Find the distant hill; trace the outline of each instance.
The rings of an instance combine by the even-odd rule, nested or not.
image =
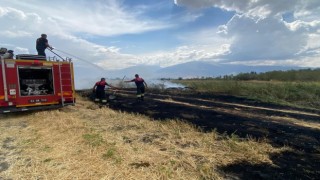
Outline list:
[[[301,69],[300,67],[288,66],[249,66],[241,65],[219,64],[215,64],[206,62],[202,62],[194,61],[195,62],[190,62],[186,63],[163,68],[157,71],[157,75],[165,78],[169,78],[169,77],[173,78],[184,77],[182,78],[197,77],[214,77],[234,74],[235,75],[241,73],[247,72],[251,72],[253,71],[258,73],[276,70],[282,70],[284,71],[294,69]]]
[[[153,77],[151,78],[157,77],[157,73],[155,73],[161,69],[161,68],[162,67],[158,66],[140,65],[138,66],[134,66],[127,68],[124,69],[107,71],[108,73],[108,78],[123,78],[125,75],[127,79],[128,78],[134,78],[135,73],[136,74],[140,74],[144,77],[146,78]]]
[[[181,77],[185,78],[194,77],[215,77],[219,76],[243,73],[249,72],[253,71],[258,73],[277,70],[281,70],[284,71],[294,69],[302,69],[299,67],[289,66],[249,66],[241,65],[219,64],[215,64],[207,62],[194,61],[192,62],[185,63],[163,68],[156,66],[151,66],[145,65],[135,66],[119,70],[108,71],[108,77],[117,78],[121,78],[124,76],[129,77],[133,77],[136,73],[140,74],[145,77],[150,79],[163,78],[176,78]]]
[[[76,88],[87,88],[92,86],[97,81],[102,77],[106,77],[108,79],[116,79],[114,78],[122,79],[125,75],[127,80],[133,78],[135,74],[140,74],[143,78],[148,79],[171,78],[177,78],[181,77],[183,78],[206,77],[214,77],[228,75],[236,75],[240,73],[254,72],[259,73],[271,71],[280,70],[285,71],[294,69],[295,70],[302,69],[301,67],[287,66],[251,66],[239,65],[221,64],[217,64],[206,62],[199,61],[195,61],[162,68],[160,66],[140,65],[118,70],[108,70],[98,69],[94,67],[86,66],[76,66],[75,70]],[[89,73],[82,73],[87,72]]]

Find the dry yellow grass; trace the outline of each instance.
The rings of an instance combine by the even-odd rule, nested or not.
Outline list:
[[[3,156],[3,161],[8,164],[7,170],[0,171],[0,177],[15,179],[223,179],[223,175],[217,171],[217,166],[227,165],[236,161],[246,160],[255,163],[271,163],[268,154],[282,151],[286,148],[276,149],[264,141],[257,141],[249,139],[241,140],[236,137],[224,137],[215,132],[203,133],[191,125],[178,120],[155,121],[144,116],[114,111],[108,108],[99,108],[91,102],[78,98],[77,106],[67,107],[61,110],[53,110],[49,111],[0,116],[0,141],[7,146],[1,146],[0,152]]]

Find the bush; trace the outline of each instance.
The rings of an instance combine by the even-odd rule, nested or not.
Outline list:
[[[246,81],[224,80],[184,80],[178,82],[192,88],[198,91],[202,92],[206,92],[224,94],[235,96],[240,96],[260,100],[266,102],[270,102],[284,104],[289,104],[298,106],[302,106],[316,108],[320,108],[319,104],[320,100],[320,82],[287,82],[259,81]]]

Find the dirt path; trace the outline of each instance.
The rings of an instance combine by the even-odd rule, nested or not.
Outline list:
[[[236,135],[243,138],[265,139],[271,144],[276,147],[289,146],[293,151],[288,151],[281,154],[269,154],[274,164],[273,166],[265,164],[251,164],[248,162],[238,162],[225,167],[219,167],[224,171],[239,174],[244,178],[255,178],[255,172],[278,173],[282,177],[293,179],[315,179],[320,178],[320,144],[320,111],[268,104],[266,104],[247,99],[229,96],[197,95],[184,93],[180,94],[167,92],[166,94],[149,93],[146,97],[144,102],[136,103],[134,93],[124,91],[118,94],[117,99],[109,103],[110,108],[121,111],[143,114],[156,120],[179,119],[193,124],[206,132],[215,131],[232,135]]]

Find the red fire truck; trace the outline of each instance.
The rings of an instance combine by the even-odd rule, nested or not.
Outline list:
[[[42,57],[35,55],[17,55],[15,59],[5,59],[1,54],[0,71],[0,114],[3,113],[32,110],[38,110],[62,107],[66,105],[74,105],[75,101],[74,77],[73,64],[71,60],[65,61],[47,61],[43,55]]]

